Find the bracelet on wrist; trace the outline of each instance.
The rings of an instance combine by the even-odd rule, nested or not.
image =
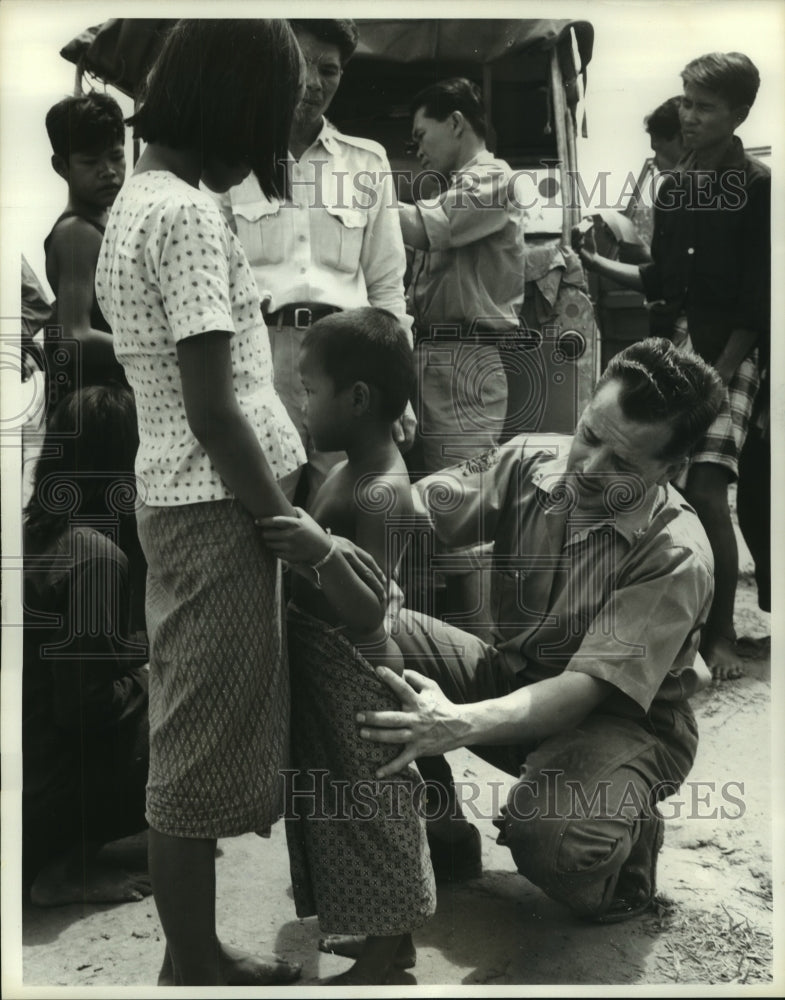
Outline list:
[[[330,538],[330,546],[326,554],[319,560],[311,566],[316,578],[315,585],[318,589],[321,589],[321,581],[319,571],[332,557],[335,553],[337,546],[335,538],[332,538],[331,531],[328,527],[325,532]]]

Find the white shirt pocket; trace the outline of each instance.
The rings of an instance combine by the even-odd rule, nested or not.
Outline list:
[[[286,227],[287,221],[280,201],[259,200],[252,202],[232,204],[238,237],[252,266],[281,263],[285,259],[287,238]]]
[[[318,228],[314,250],[317,262],[325,266],[347,273],[356,273],[359,268],[362,248],[368,217],[367,212],[347,207],[335,207],[327,205],[323,223]]]

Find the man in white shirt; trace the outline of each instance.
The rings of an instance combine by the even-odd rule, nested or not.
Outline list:
[[[256,277],[272,347],[276,389],[304,439],[309,455],[308,489],[313,492],[340,455],[315,452],[308,441],[302,415],[304,397],[297,366],[301,342],[311,324],[328,313],[370,305],[391,311],[409,332],[412,323],[406,312],[403,281],[406,262],[391,171],[384,148],[370,140],[343,135],[323,117],[340,84],[343,67],[355,50],[359,36],[353,20],[291,20],[306,63],[306,85],[290,136],[291,172],[291,201],[270,201],[264,197],[254,176],[229,191],[227,214],[244,247]],[[413,438],[414,419],[411,409],[400,431],[400,440]]]

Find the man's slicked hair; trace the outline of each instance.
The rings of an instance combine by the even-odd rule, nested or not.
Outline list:
[[[286,165],[289,133],[298,95],[302,58],[296,38],[285,20],[266,19],[201,19],[180,21],[172,28],[147,79],[141,108],[131,119],[135,137],[174,148],[196,150],[204,160],[215,157],[232,166],[249,163],[267,197],[274,197],[286,194]]]
[[[412,117],[421,108],[426,117],[442,122],[454,111],[461,112],[479,138],[485,139],[487,131],[482,93],[479,87],[468,79],[456,77],[437,82],[423,89],[410,101],[410,113]]]
[[[610,360],[595,388],[595,394],[605,385],[613,381],[621,383],[619,403],[625,418],[643,423],[669,422],[672,426],[672,436],[669,444],[660,457],[665,460],[678,459],[688,455],[702,438],[717,415],[724,397],[724,387],[715,369],[693,352],[677,349],[669,340],[662,338],[649,338],[629,346]]]
[[[415,378],[413,353],[406,334],[397,317],[387,310],[373,307],[364,307],[328,315],[314,324],[303,341],[303,350],[314,354],[337,390],[343,390],[358,382],[364,382],[376,389],[381,403],[380,415],[392,423],[401,416],[411,396]]]
[[[66,97],[48,110],[45,121],[48,136],[54,153],[66,160],[72,153],[98,152],[124,143],[125,131],[123,113],[118,103],[108,94],[93,92],[84,95]]]
[[[351,19],[290,19],[289,24],[295,32],[304,31],[310,33],[321,42],[338,46],[342,66],[346,64],[354,53],[359,41],[359,33],[355,21]]]
[[[683,83],[703,87],[714,92],[724,99],[731,108],[751,107],[755,100],[760,84],[759,72],[748,56],[738,52],[720,53],[715,51],[692,60],[681,73]]]
[[[679,114],[681,102],[681,96],[674,96],[665,101],[644,118],[645,131],[652,136],[670,141],[682,132]]]

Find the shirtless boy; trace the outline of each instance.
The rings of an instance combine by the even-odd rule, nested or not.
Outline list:
[[[68,197],[65,207],[44,242],[46,275],[56,299],[51,322],[60,328],[57,340],[47,333],[46,352],[50,355],[63,339],[79,343],[79,355],[71,354],[66,383],[50,378],[50,400],[54,389],[58,397],[66,391],[92,384],[105,384],[109,381],[125,382],[123,371],[115,358],[110,328],[97,303],[94,289],[95,269],[109,211],[125,179],[124,126],[123,113],[116,101],[107,94],[90,93],[85,95],[66,97],[47,111],[46,126],[53,152],[51,162],[54,170],[68,184]]]
[[[294,570],[288,627],[292,691],[292,763],[308,787],[308,777],[323,771],[328,787],[356,787],[374,774],[371,758],[356,733],[354,707],[363,696],[390,698],[370,665],[384,665],[402,674],[402,658],[390,631],[394,605],[396,549],[390,542],[389,518],[409,518],[414,514],[408,473],[392,431],[407,404],[414,380],[412,353],[404,330],[393,313],[370,307],[330,315],[314,324],[303,342],[299,367],[306,398],[304,413],[308,433],[318,451],[346,451],[348,459],[334,467],[312,501],[310,514],[260,520],[267,545]],[[411,931],[422,925],[435,910],[435,890],[423,825],[409,795],[402,815],[389,822],[383,816],[328,823],[306,821],[287,828],[297,916],[316,914],[327,937],[320,942],[321,949],[356,959],[354,966],[331,982],[335,985],[381,984],[393,968],[408,968],[416,963]],[[372,556],[382,569],[388,590],[375,593],[365,582],[340,576],[343,539],[349,539]],[[314,520],[337,536],[314,563]],[[416,789],[421,779],[413,772],[395,779]],[[321,802],[329,814],[334,801],[326,796]],[[295,799],[306,794],[299,785]],[[377,863],[385,858],[383,876]]]

